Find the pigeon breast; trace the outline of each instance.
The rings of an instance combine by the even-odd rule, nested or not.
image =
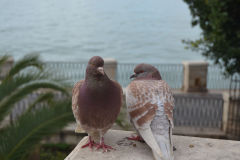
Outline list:
[[[122,91],[120,85],[115,82],[111,81],[106,85],[108,86],[104,86],[100,87],[103,89],[93,90],[89,89],[85,83],[83,84],[79,90],[78,102],[79,110],[78,109],[79,120],[82,125],[91,128],[98,129],[102,129],[107,128],[113,124],[116,119],[118,114],[119,114],[121,105],[122,105]]]

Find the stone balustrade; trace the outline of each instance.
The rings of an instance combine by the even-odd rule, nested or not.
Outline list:
[[[183,62],[184,70],[184,74],[183,85],[182,87],[183,91],[188,92],[206,92],[207,90],[207,81],[208,63],[206,62]]]
[[[104,69],[109,78],[113,80],[117,80],[117,61],[115,59],[111,58],[107,58],[105,59],[104,60]]]

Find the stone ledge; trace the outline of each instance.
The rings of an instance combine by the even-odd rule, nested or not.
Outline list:
[[[116,150],[110,152],[104,153],[101,151],[92,151],[88,148],[82,149],[81,146],[87,142],[87,137],[84,137],[75,148],[64,160],[80,160],[84,159],[95,160],[115,160],[113,159],[120,160],[153,160],[151,149],[144,143],[142,143],[128,140],[124,137],[130,136],[134,133],[129,131],[109,130],[105,136],[105,140],[106,144],[110,145],[116,149]],[[204,159],[211,160],[235,160],[239,159],[240,155],[240,141],[222,140],[217,139],[201,138],[182,136],[175,136],[174,134],[173,138],[174,146],[178,149],[174,152],[175,160],[206,160]]]

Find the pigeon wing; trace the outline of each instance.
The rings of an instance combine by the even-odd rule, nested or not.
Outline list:
[[[165,118],[166,124],[162,127],[168,132],[169,136],[173,125],[172,118],[172,112],[174,101],[169,87],[166,82],[157,80],[137,80],[130,83],[126,90],[126,102],[128,110],[129,115],[134,126],[142,137],[146,142],[152,149],[154,154],[158,155],[160,159],[167,154],[169,154],[164,152],[169,152],[168,150],[169,148],[171,152],[171,145],[166,149],[162,148],[158,141],[163,140],[171,143],[170,136],[168,140],[167,138],[158,133],[159,129],[158,127],[162,125],[161,122],[156,126],[155,123],[159,121],[159,118]]]
[[[77,124],[77,126],[75,130],[76,133],[81,133],[85,132],[82,128],[81,126],[80,119],[78,112],[78,98],[81,86],[83,85],[84,81],[85,80],[81,80],[77,82],[74,86],[72,90],[72,108],[73,114],[76,120]]]

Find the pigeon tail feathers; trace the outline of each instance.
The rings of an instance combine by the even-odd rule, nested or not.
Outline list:
[[[162,159],[163,155],[163,154],[158,144],[157,143],[151,130],[150,127],[147,129],[140,129],[138,130],[141,136],[144,140],[151,148],[158,156],[159,158],[160,156]]]
[[[155,135],[156,140],[157,138],[158,145],[161,151],[162,151],[163,157],[164,158],[160,157],[153,149],[153,153],[155,160],[174,160],[173,149],[173,147],[170,141],[163,136],[161,135]]]

